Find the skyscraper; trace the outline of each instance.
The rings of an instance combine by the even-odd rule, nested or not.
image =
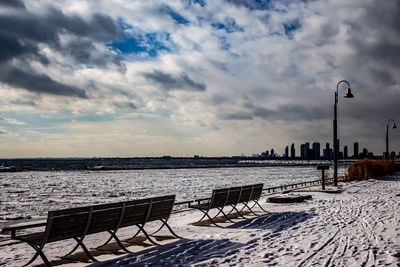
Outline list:
[[[320,150],[320,143],[316,142],[315,141],[312,145],[313,155],[311,155],[312,158],[316,160],[319,160],[320,158],[321,153]]]
[[[291,155],[290,154],[291,158],[291,159],[295,159],[295,146],[293,142],[290,149]]]
[[[354,153],[353,157],[356,159],[358,159],[359,155],[359,146],[358,142],[355,142],[354,145]]]
[[[309,142],[307,142],[304,144],[305,158],[307,160],[311,159],[310,158],[310,154],[309,151],[310,150],[310,146]]]
[[[326,148],[324,150],[324,154],[323,156],[325,160],[331,160],[331,153],[330,144],[328,143],[326,143]]]
[[[344,146],[343,152],[345,160],[347,157],[348,159],[348,146],[346,146],[348,145]]]

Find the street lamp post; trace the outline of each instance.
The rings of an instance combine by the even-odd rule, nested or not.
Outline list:
[[[353,98],[354,96],[351,92],[350,84],[346,80],[342,80],[338,82],[337,87],[335,93],[334,112],[333,125],[333,139],[334,159],[334,186],[338,186],[338,177],[337,172],[338,166],[337,168],[338,156],[339,153],[338,148],[337,127],[337,114],[338,94],[339,86],[342,82],[347,84],[347,90],[348,90],[345,96],[343,97],[348,98]]]
[[[393,123],[392,129],[396,129],[397,127],[395,121],[393,119],[389,119],[387,123],[386,132],[386,152],[385,157],[388,161],[389,159],[389,128],[390,122],[394,122]]]

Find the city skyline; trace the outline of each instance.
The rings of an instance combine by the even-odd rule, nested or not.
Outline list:
[[[345,101],[343,88],[339,88],[338,119],[338,137],[345,145],[356,139],[376,155],[385,151],[385,131],[388,118],[400,123],[398,103],[400,96],[400,66],[398,52],[400,48],[400,3],[396,0],[387,0],[383,6],[378,0],[328,1],[195,0],[149,1],[24,0],[0,1],[0,158],[39,157],[123,157],[172,155],[176,156],[197,155],[209,156],[250,155],[269,143],[278,151],[283,151],[289,142],[301,143],[305,140],[316,140],[322,144],[331,142],[334,95],[337,83],[343,79],[350,82],[354,98]],[[390,129],[389,134],[389,151],[400,151],[400,129]]]
[[[268,149],[260,154],[260,156],[265,157],[278,157],[284,159],[292,159],[315,160],[333,160],[333,155],[334,153],[333,148],[329,142],[325,143],[323,148],[319,142],[305,142],[297,145],[298,150],[296,150],[296,144],[294,143],[286,146],[283,153],[275,152],[275,148]],[[360,158],[360,154],[362,157],[371,156],[375,156],[379,157],[384,155],[377,155],[370,151],[364,146],[360,153],[359,142],[354,142],[352,145],[352,149],[350,150],[348,145],[346,144],[341,147],[340,144],[340,139],[339,141],[339,159],[349,159],[351,158],[356,159]],[[400,151],[395,153],[400,155]]]

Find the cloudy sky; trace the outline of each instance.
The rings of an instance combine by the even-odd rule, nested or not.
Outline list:
[[[400,124],[400,2],[396,0],[302,0],[177,0],[173,1],[73,0],[0,0],[0,157],[119,156],[203,155],[212,156],[260,153],[273,147],[281,155],[285,146],[294,142],[298,151],[301,142],[331,142],[334,93],[339,80],[349,80],[355,99],[343,99],[347,86],[342,82],[339,87],[339,136],[342,144],[358,143],[379,155],[385,149],[385,133],[388,119],[393,118]],[[400,129],[390,131],[391,150],[400,151]]]

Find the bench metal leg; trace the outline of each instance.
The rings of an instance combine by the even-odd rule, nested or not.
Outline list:
[[[69,256],[70,255],[74,252],[75,252],[78,247],[79,249],[79,244],[80,243],[76,244],[74,248],[68,253],[63,256],[59,257],[62,258],[64,258]]]
[[[124,252],[129,253],[133,253],[127,249],[122,243],[118,237],[116,235],[116,231],[110,231],[112,230],[108,231],[109,232],[111,236],[109,240],[112,240],[110,239],[114,238],[119,246]]]
[[[248,202],[247,203],[243,203],[244,205],[242,209],[239,211],[242,211],[246,208],[248,208],[251,213],[256,216],[259,216],[251,209],[253,208],[249,207]]]
[[[33,256],[29,262],[22,266],[25,267],[29,265],[39,256],[43,259],[42,260],[46,267],[51,267],[51,265],[42,250],[44,248],[39,247],[38,245],[34,243],[24,241],[33,248],[36,252],[34,256]]]
[[[223,227],[219,225],[208,215],[209,210],[205,211],[201,209],[198,209],[205,214],[204,215],[199,221],[196,222],[198,222],[202,221],[204,217],[207,217],[211,222],[213,224],[218,227]]]
[[[163,219],[160,219],[160,220],[162,223],[161,227],[156,231],[151,234],[152,235],[156,234],[158,232],[165,226],[166,226],[173,236],[177,237],[178,238],[182,238],[176,234],[167,223],[167,220]]]
[[[257,204],[258,206],[262,211],[267,212],[266,210],[262,208],[262,207],[257,200],[254,200],[254,202],[255,202],[251,208],[254,208]]]
[[[238,215],[244,219],[248,219],[243,215],[242,215],[238,209],[237,210],[236,205],[231,205],[232,208],[231,211],[230,210],[227,214],[229,215],[230,214],[235,210],[238,214]]]
[[[159,246],[160,244],[154,241],[150,236],[144,229],[144,224],[142,225],[137,224],[139,225],[135,225],[140,229],[133,235],[134,236],[129,239],[128,240],[132,239],[137,236],[140,232],[143,232],[144,236],[145,234],[146,239],[154,245],[155,245]],[[130,241],[125,241],[128,242]]]
[[[102,247],[106,245],[111,241],[113,237],[111,235],[108,240],[104,243],[102,245],[98,246],[98,248]]]
[[[83,240],[80,239],[76,237],[73,239],[79,244],[77,245],[81,246],[84,252],[88,258],[94,262],[98,262],[91,254],[87,248],[83,243]]]
[[[220,214],[221,212],[223,215],[229,222],[234,223],[223,211],[223,208],[218,208],[219,212],[217,214],[214,218]]]

